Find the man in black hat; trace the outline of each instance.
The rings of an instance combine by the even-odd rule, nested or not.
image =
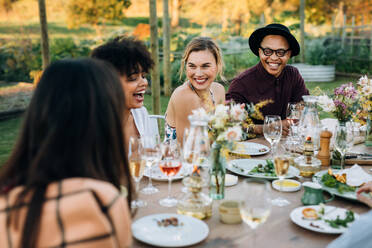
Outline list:
[[[249,44],[253,53],[260,58],[260,62],[256,65],[243,72],[233,80],[226,95],[226,100],[233,100],[238,103],[257,103],[261,101],[271,99],[273,102],[265,106],[262,110],[263,115],[277,115],[281,116],[283,127],[283,134],[288,135],[289,122],[285,121],[286,117],[286,110],[289,102],[298,102],[302,101],[302,96],[310,94],[303,79],[296,68],[286,64],[291,57],[298,55],[300,51],[300,47],[297,41],[286,26],[279,24],[270,24],[254,31],[249,38]],[[256,125],[253,131],[258,134],[262,134],[262,125]],[[262,124],[263,121],[257,120],[255,124]]]

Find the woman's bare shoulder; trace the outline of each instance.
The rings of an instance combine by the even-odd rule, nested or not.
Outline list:
[[[216,91],[219,92],[225,92],[225,87],[221,84],[217,82],[213,82],[211,85],[211,89]]]
[[[171,96],[171,101],[175,104],[183,104],[187,102],[190,102],[190,100],[194,100],[197,96],[187,85],[183,84],[184,85],[181,85],[174,90]]]
[[[215,97],[216,102],[219,104],[224,103],[225,101],[225,97],[226,91],[225,93],[225,88],[222,84],[215,82],[213,82],[211,86],[211,89]]]

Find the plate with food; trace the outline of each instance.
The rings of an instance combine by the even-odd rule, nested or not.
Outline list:
[[[264,145],[257,143],[252,142],[248,142],[244,141],[246,142],[238,142],[235,144],[235,148],[230,152],[233,154],[249,156],[253,156],[262,155],[268,153],[270,150],[270,148]]]
[[[321,185],[323,189],[337,196],[351,200],[353,200],[357,201],[356,190],[357,192],[357,187],[346,184],[346,174],[337,174],[338,170],[334,170],[328,169],[330,170],[323,170],[316,173],[313,177],[313,182],[315,182]]]
[[[153,166],[151,169],[151,176],[152,180],[163,181],[168,181],[168,176],[161,172],[160,167],[158,166]],[[172,179],[173,180],[178,180],[182,179],[186,176],[188,175],[186,171],[186,169],[184,165],[180,170]],[[145,171],[144,172],[144,176],[149,177],[150,177],[150,168],[146,167]]]
[[[160,247],[181,247],[194,245],[204,240],[209,235],[209,229],[207,224],[200,220],[190,216],[166,213],[164,214],[156,214],[143,217],[135,221],[131,227],[133,236],[138,240],[148,244]]]
[[[227,169],[239,175],[250,177],[262,178],[269,179],[279,179],[276,175],[274,165],[272,160],[266,159],[268,160],[258,159],[237,159],[229,161],[228,166],[227,164]],[[290,166],[287,174],[284,178],[292,178],[300,175],[300,173],[298,169],[292,166]]]
[[[335,234],[339,234],[345,232],[350,225],[357,219],[359,218],[359,215],[350,210],[342,208],[331,206],[326,206],[321,204],[319,205],[314,205],[299,207],[291,211],[290,215],[290,219],[296,224],[306,229],[313,231],[322,233]]]

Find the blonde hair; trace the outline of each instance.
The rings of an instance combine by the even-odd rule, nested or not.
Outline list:
[[[185,66],[189,57],[192,52],[204,51],[206,50],[210,51],[213,55],[216,61],[217,67],[217,76],[219,76],[223,82],[227,82],[223,74],[224,63],[223,60],[221,50],[217,44],[217,43],[212,40],[211,38],[207,37],[196,37],[191,40],[187,45],[184,52],[181,63],[180,70],[180,80],[182,80],[182,77]]]

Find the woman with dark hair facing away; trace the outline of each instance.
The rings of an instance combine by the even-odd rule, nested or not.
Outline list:
[[[146,75],[152,67],[153,63],[151,56],[143,42],[129,37],[120,36],[96,48],[92,52],[91,57],[106,61],[112,64],[119,74],[126,99],[126,104],[130,112],[125,121],[124,119],[124,126],[127,137],[127,145],[129,137],[133,136],[137,137],[150,136],[158,133],[151,133],[155,130],[149,126],[150,124],[148,117],[148,113],[146,109],[143,105],[145,92],[148,85]]]
[[[131,186],[122,124],[125,117],[125,99],[119,78],[111,66],[101,61],[90,59],[80,60],[61,60],[50,65],[44,72],[38,84],[25,116],[19,137],[10,157],[4,165],[0,172],[0,247],[19,247],[23,248],[46,247],[127,247],[131,245],[130,215],[128,204],[131,200]],[[126,200],[120,193],[121,184],[128,188],[128,195]]]

